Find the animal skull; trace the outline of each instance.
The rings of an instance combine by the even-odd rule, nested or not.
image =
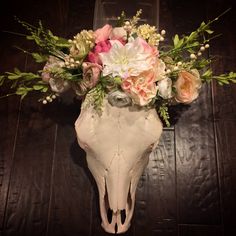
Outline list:
[[[102,226],[106,232],[113,233],[122,233],[128,230],[134,209],[136,188],[140,177],[149,160],[149,155],[158,143],[162,130],[162,124],[157,114],[155,109],[147,109],[134,106],[122,107],[111,106],[105,97],[103,104],[103,110],[101,116],[91,107],[82,109],[81,113],[76,122],[75,127],[79,144],[86,152],[88,166],[96,181],[99,192],[99,196],[100,212],[102,220]],[[112,212],[112,217],[109,221],[108,211]]]

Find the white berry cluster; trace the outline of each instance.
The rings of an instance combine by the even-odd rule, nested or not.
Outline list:
[[[46,98],[42,100],[42,103],[45,104],[50,103],[57,98],[58,95],[57,94],[54,94],[50,95],[46,96],[48,97],[44,97]]]
[[[199,57],[202,56],[202,52],[203,52],[211,46],[208,44],[204,44],[206,45],[201,46],[198,52],[196,53],[198,54],[191,53],[190,56],[191,59],[194,60],[198,57],[197,56]]]
[[[80,62],[79,60],[75,60],[72,56],[69,55],[64,58],[65,62],[64,63],[64,67],[69,68],[67,69],[71,69],[79,67],[81,63]]]

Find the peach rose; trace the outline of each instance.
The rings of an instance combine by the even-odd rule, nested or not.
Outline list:
[[[144,106],[151,102],[152,100],[156,95],[157,91],[157,87],[155,83],[155,76],[153,72],[154,71],[145,71],[138,76],[134,76],[124,79],[121,86],[125,93],[129,95],[132,99],[133,103],[142,106]]]
[[[95,42],[96,44],[100,42],[100,41],[104,41],[108,39],[110,34],[112,30],[112,26],[108,24],[105,25],[101,28],[97,29],[94,33],[95,38]]]
[[[177,102],[188,104],[190,103],[197,98],[199,94],[199,90],[201,86],[201,81],[199,73],[196,69],[192,70],[190,71],[192,72],[185,71],[181,71],[178,76],[178,78],[174,85],[174,86],[176,89],[177,94],[176,94],[175,98]]]

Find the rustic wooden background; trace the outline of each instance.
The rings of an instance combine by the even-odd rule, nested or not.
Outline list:
[[[62,101],[45,106],[37,102],[37,94],[22,101],[16,96],[0,99],[0,236],[72,236],[76,235],[87,236],[99,236],[106,235],[100,226],[100,221],[97,192],[95,183],[87,168],[84,154],[76,143],[76,137],[73,124],[80,112],[80,104],[68,96]],[[164,132],[158,149],[150,158],[150,162],[140,181],[137,192],[137,200],[131,228],[125,235],[142,236],[146,235],[153,236],[231,236],[236,235],[236,125],[236,86],[220,87],[214,84],[205,87],[201,94],[200,99],[184,112],[174,126]],[[39,19],[56,34],[69,38],[84,28],[92,28],[94,8],[94,0],[25,0],[17,1],[9,0],[0,2],[0,71],[10,71],[16,66],[23,70],[34,70],[38,68],[29,57],[11,46],[15,45],[32,50],[32,46],[21,37],[3,33],[3,30],[23,32],[13,19],[14,15],[35,25]],[[223,35],[210,46],[210,55],[216,55],[215,72],[220,73],[231,70],[236,70],[236,2],[232,0],[188,0],[162,0],[160,7],[160,28],[167,30],[167,41],[176,33],[187,33],[196,28],[201,21],[211,19],[229,7],[233,8],[214,28]],[[6,91],[2,88],[1,95]]]

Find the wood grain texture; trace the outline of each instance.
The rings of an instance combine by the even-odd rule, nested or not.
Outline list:
[[[175,235],[177,226],[176,203],[175,173],[175,152],[173,143],[174,143],[174,131],[164,131],[157,149],[150,155],[150,160],[147,168],[141,178],[137,190],[137,195],[134,219],[134,229],[135,235]]]
[[[15,152],[14,148],[17,132],[18,125],[19,107],[19,100],[15,98],[7,98],[0,101],[0,128],[1,132],[0,139],[0,230],[2,230],[5,211],[9,185],[11,172],[11,168],[14,157],[14,152]]]
[[[82,235],[87,236],[91,235],[91,226],[92,220],[91,216],[92,208],[92,185],[90,181],[91,177],[86,164],[85,154],[82,149],[80,149],[76,139],[76,135],[73,124],[78,115],[78,108],[74,106],[69,106],[69,110],[67,106],[61,106],[57,106],[56,116],[61,118],[61,122],[59,122],[56,135],[56,143],[53,164],[50,208],[49,213],[49,222],[47,235],[53,235],[57,236],[68,235]],[[68,123],[66,117],[74,118],[74,122],[70,119]],[[66,107],[66,109],[62,109],[62,107]]]
[[[14,162],[12,168],[11,180],[9,190],[5,220],[4,224],[5,230],[5,235],[44,235],[46,231],[49,196],[50,181],[49,177],[51,173],[55,130],[55,124],[53,124],[51,120],[44,118],[38,108],[38,102],[32,97],[22,103],[21,116],[19,122],[19,127],[17,140],[15,150]]]
[[[29,236],[33,235],[62,236],[80,235],[85,236],[108,236],[101,227],[97,187],[87,167],[83,151],[78,146],[73,125],[79,113],[80,104],[65,95],[64,102],[57,102],[44,107],[37,103],[37,95],[24,100],[20,113],[19,130],[17,124],[19,108],[19,100],[15,98],[0,100],[0,236]],[[137,201],[131,227],[124,236],[150,235],[193,236],[236,236],[236,217],[236,137],[236,86],[227,86],[223,88],[213,84],[213,88],[206,85],[200,94],[200,99],[184,112],[174,127],[164,131],[159,147],[150,158],[150,162],[139,183],[136,197]],[[161,1],[160,16],[160,28],[167,31],[167,42],[172,41],[171,36],[177,33],[188,33],[197,27],[202,20],[211,19],[229,7],[234,8],[213,27],[224,36],[216,40],[210,47],[210,55],[217,55],[214,71],[220,73],[236,68],[236,41],[235,26],[236,2],[232,0],[203,1],[168,0]],[[22,28],[15,23],[12,16],[16,15],[25,20],[35,24],[39,19],[56,34],[71,37],[82,29],[92,28],[94,1],[58,0],[47,1],[43,0],[22,0],[13,4],[13,0],[8,0],[4,8],[0,1],[0,29],[21,32]],[[16,44],[24,48],[31,49],[31,45],[11,35],[1,33],[0,61],[1,71],[11,70],[15,66],[25,69],[25,55],[10,46]],[[28,59],[26,69],[33,70],[39,68]]]
[[[64,98],[65,103],[59,103],[56,107],[56,119],[55,121],[58,125],[56,137],[56,143],[53,164],[52,180],[51,193],[51,197],[47,235],[85,235],[83,236],[91,235],[92,227],[92,211],[93,191],[92,183],[94,184],[90,173],[87,167],[85,156],[83,151],[79,146],[76,139],[76,134],[74,128],[74,123],[78,116],[80,111],[79,108],[81,104],[73,103],[71,96],[67,95]],[[92,28],[92,22],[93,18],[88,19],[84,17],[93,15],[93,11],[94,1],[63,1],[59,5],[59,9],[63,10],[60,15],[64,28],[62,31],[71,36],[76,34],[82,30]],[[66,11],[62,6],[66,5]],[[60,22],[56,23],[60,26]]]
[[[234,213],[236,210],[236,154],[236,91],[236,85],[222,87],[216,84],[215,83],[213,88],[214,94],[213,100],[214,104],[214,118],[215,122],[216,138],[219,172],[219,180],[221,189],[222,211],[222,219],[224,226],[224,235],[236,235],[236,227],[235,225],[236,217]],[[209,15],[211,16],[220,13],[222,8],[226,9],[232,6],[232,10],[222,18],[222,23],[217,26],[217,28],[224,36],[215,41],[211,46],[210,54],[213,56],[217,54],[216,61],[212,69],[217,73],[222,73],[226,70],[228,72],[236,67],[236,41],[235,26],[236,22],[235,18],[236,8],[236,2],[228,0],[223,2],[218,2],[212,10],[209,2]]]
[[[214,131],[212,117],[211,90],[210,86],[204,86],[198,100],[190,105],[192,106],[183,113],[175,128],[176,136],[176,158],[177,180],[177,189],[178,205],[179,223],[206,224],[220,224],[220,215],[219,192],[217,178],[217,172],[215,148]],[[174,12],[174,21],[177,22],[176,30],[181,33],[185,28],[186,32],[191,31],[197,27],[201,21],[206,20],[206,8],[204,11],[204,4],[200,1],[191,1],[191,3],[186,3],[182,1],[178,3]],[[186,11],[187,16],[183,18],[181,14]],[[174,2],[172,8],[175,7]]]
[[[178,235],[181,236],[222,236],[223,234],[221,226],[217,225],[184,225],[180,224],[178,228]]]

